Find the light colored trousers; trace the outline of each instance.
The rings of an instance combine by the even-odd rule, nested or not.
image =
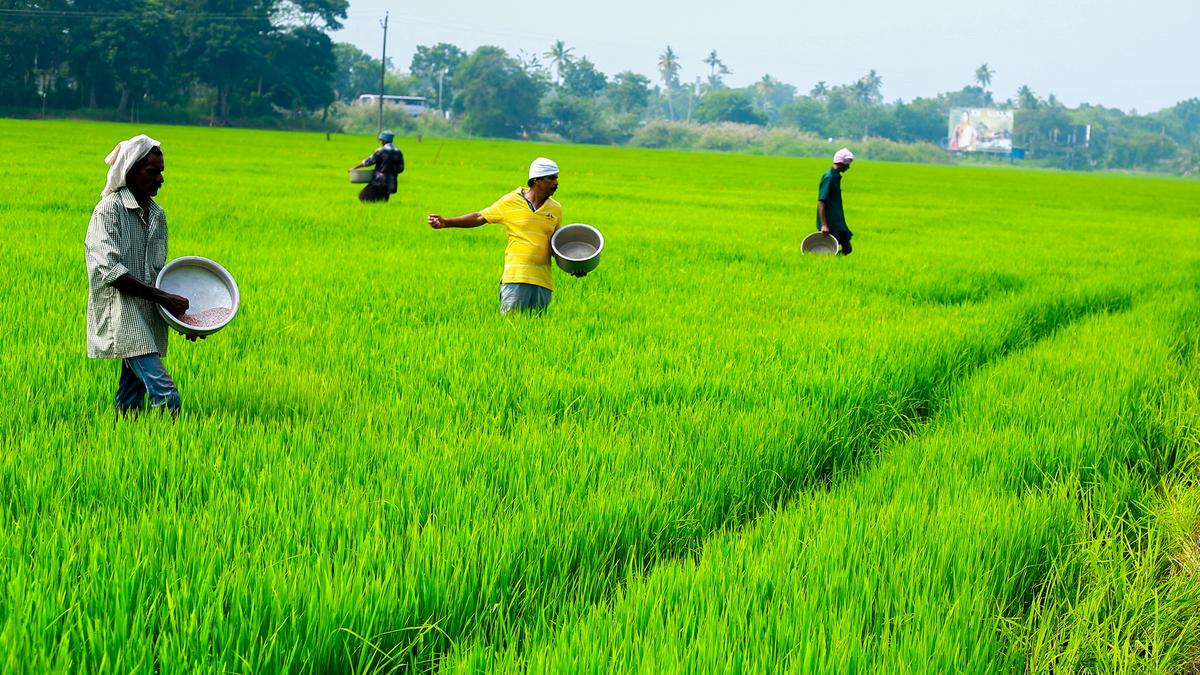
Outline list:
[[[540,314],[550,303],[552,294],[550,290],[537,285],[521,283],[502,283],[500,290],[500,308],[502,315],[512,311],[527,311]]]

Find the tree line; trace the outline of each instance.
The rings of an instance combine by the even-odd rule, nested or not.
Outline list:
[[[1069,109],[1054,94],[1039,98],[1028,86],[1021,86],[1014,97],[999,101],[989,87],[995,72],[987,63],[979,66],[961,89],[906,101],[884,102],[883,77],[873,69],[852,82],[835,84],[819,80],[806,93],[767,74],[746,88],[729,87],[724,79],[733,72],[714,49],[698,60],[708,71],[691,83],[682,81],[683,57],[668,45],[658,57],[654,78],[628,70],[609,76],[560,40],[543,51],[511,55],[497,47],[481,47],[470,53],[447,43],[417,47],[406,76],[398,76],[393,85],[407,93],[426,96],[439,109],[454,113],[467,133],[488,136],[508,137],[549,132],[571,142],[678,146],[687,142],[655,141],[654,137],[691,136],[678,126],[728,123],[802,132],[817,138],[863,139],[873,138],[946,147],[950,111],[956,108],[985,107],[1015,111],[1014,144],[1046,164],[1075,169],[1131,168],[1193,174],[1200,170],[1200,99],[1192,98],[1157,113],[1143,116],[1092,104]],[[348,45],[338,45],[344,56],[355,52],[354,62],[339,59],[339,72],[375,72],[379,62]],[[373,91],[368,80],[360,87]]]
[[[119,119],[137,118],[140,108],[162,113],[173,110],[186,117],[205,116],[210,123],[225,124],[235,119],[279,115],[281,110],[322,110],[335,99],[336,62],[329,32],[341,27],[349,0],[0,0],[0,105],[8,109],[109,110]]]
[[[447,42],[416,47],[405,72],[391,58],[386,65],[353,45],[333,42],[327,35],[345,18],[349,0],[0,0],[0,110],[29,115],[47,110],[153,121],[363,130],[377,120],[352,104],[358,94],[379,92],[380,72],[386,72],[385,93],[426,96],[438,121],[389,117],[398,126],[436,125],[438,131],[498,137],[548,137],[583,143],[685,146],[713,124],[734,130],[709,146],[737,150],[738,138],[784,137],[870,139],[945,147],[950,110],[961,107],[993,107],[1015,111],[1014,144],[1045,163],[1076,169],[1129,168],[1191,174],[1200,169],[1200,99],[1191,99],[1149,116],[1091,104],[1068,109],[1052,94],[1041,98],[1026,85],[1002,101],[989,89],[995,71],[983,63],[960,90],[887,103],[882,94],[883,76],[873,69],[850,83],[817,82],[804,91],[767,74],[745,88],[725,83],[732,71],[715,50],[688,58],[666,45],[649,76],[630,70],[608,75],[561,40],[537,51],[512,53],[490,45],[468,52]],[[684,82],[684,65],[703,66],[704,74]]]

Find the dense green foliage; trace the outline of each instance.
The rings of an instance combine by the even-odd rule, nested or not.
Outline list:
[[[1200,397],[1200,185],[1191,180],[877,163],[865,153],[842,184],[857,251],[844,260],[798,256],[798,240],[813,229],[816,184],[828,161],[524,143],[398,139],[409,166],[390,205],[363,207],[342,170],[375,145],[370,137],[96,124],[0,121],[6,191],[0,199],[0,242],[13,273],[0,294],[6,320],[0,335],[0,588],[0,670],[7,672],[398,672],[403,670],[925,672],[1182,672],[1200,661]],[[234,324],[199,344],[173,337],[166,363],[183,392],[182,417],[113,421],[117,364],[85,359],[83,231],[104,179],[103,157],[116,141],[142,131],[163,141],[171,255],[214,257],[238,278],[244,302]],[[529,159],[547,154],[562,166],[560,198],[568,222],[591,222],[607,235],[601,267],[583,280],[556,273],[557,291],[546,316],[499,316],[497,294],[504,238],[499,228],[431,231],[424,215],[473,212],[522,182]],[[46,164],[68,135],[82,161]]]
[[[732,122],[746,124],[766,124],[766,117],[754,108],[753,101],[749,94],[737,90],[722,89],[710,93],[701,100],[696,109],[696,118],[698,122]]]
[[[518,62],[497,47],[481,47],[464,60],[459,69],[460,90],[458,106],[465,111],[464,125],[470,132],[486,136],[511,137],[529,128],[536,115],[538,103],[538,94],[533,82]]]
[[[336,70],[332,42],[326,32],[339,28],[349,6],[348,0],[306,0],[300,3],[277,0],[95,0],[46,3],[18,0],[0,6],[0,105],[63,109],[114,109],[117,119],[133,119],[146,106],[162,115],[174,109],[187,118],[202,114],[212,122],[274,114],[272,106],[295,110],[319,110],[331,102]]]
[[[24,117],[82,116],[98,119],[308,129],[362,133],[378,129],[381,120],[352,104],[361,93],[423,96],[439,120],[416,120],[396,110],[382,124],[413,131],[447,126],[441,113],[454,113],[454,133],[498,137],[536,136],[579,143],[626,144],[647,124],[662,122],[700,126],[687,136],[704,136],[706,124],[734,123],[763,126],[808,138],[874,139],[907,144],[946,145],[948,114],[955,107],[998,107],[1017,111],[1013,139],[1029,158],[1047,166],[1072,169],[1130,169],[1190,175],[1200,174],[1200,99],[1194,98],[1147,116],[1094,105],[1068,109],[1051,93],[1043,99],[1025,85],[1006,100],[988,90],[995,71],[984,64],[974,72],[975,84],[909,101],[884,101],[884,75],[873,69],[848,84],[818,82],[805,92],[766,73],[749,87],[731,88],[725,78],[732,73],[714,49],[705,58],[677,53],[669,45],[658,58],[654,78],[627,71],[610,77],[560,39],[540,56],[522,51],[518,59],[495,46],[481,46],[470,54],[451,44],[418,45],[404,74],[394,54],[385,63],[350,44],[333,44],[328,35],[345,18],[349,0],[164,0],[117,3],[113,0],[64,0],[60,4],[13,0],[0,8],[0,113]],[[681,72],[702,63],[710,69],[704,81],[681,81]],[[763,146],[751,144],[722,149],[761,153]],[[676,149],[715,148],[673,144]]]

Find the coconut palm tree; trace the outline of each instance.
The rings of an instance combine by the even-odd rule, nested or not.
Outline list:
[[[767,115],[768,120],[773,121],[777,118],[779,108],[795,98],[796,90],[793,86],[785,83],[773,77],[769,74],[764,74],[761,79],[751,87],[756,105]]]
[[[1034,110],[1038,108],[1039,102],[1037,97],[1028,85],[1022,85],[1017,92],[1018,104],[1022,110]]]
[[[829,94],[829,87],[825,81],[820,81],[810,90],[810,96],[815,99],[822,100]]]
[[[668,45],[664,53],[660,55],[658,63],[659,72],[665,86],[667,100],[670,118],[673,120],[673,105],[671,99],[671,95],[674,89],[678,86],[679,80],[679,73],[681,69],[678,57],[669,45]]]
[[[864,77],[851,84],[849,88],[850,99],[856,104],[865,106],[871,102],[871,91]]]
[[[995,70],[989,68],[988,64],[984,63],[975,71],[975,79],[985,91],[992,81],[992,77],[995,73]]]
[[[709,55],[702,61],[710,67],[710,74],[708,78],[708,87],[710,90],[720,88],[723,86],[722,76],[729,74],[731,72],[718,56],[715,49],[710,51]]]
[[[854,103],[865,106],[882,102],[881,84],[883,79],[872,69],[848,87],[848,93],[850,98]]]
[[[551,65],[555,70],[557,78],[556,84],[561,84],[566,67],[575,61],[572,54],[573,48],[567,48],[563,40],[557,40],[552,46],[550,50],[542,55],[549,60]]]
[[[874,69],[871,69],[868,74],[861,79],[867,96],[867,103],[882,103],[882,77],[878,75]]]

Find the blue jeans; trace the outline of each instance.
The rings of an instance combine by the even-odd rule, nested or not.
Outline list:
[[[115,399],[115,407],[118,414],[138,413],[144,410],[144,398],[148,393],[152,409],[165,409],[173,416],[179,413],[181,406],[181,399],[177,387],[165,369],[160,355],[155,353],[122,359],[119,385]]]
[[[511,311],[531,311],[535,313],[540,313],[550,304],[552,292],[548,289],[533,284],[517,283],[502,283],[500,291],[500,307],[502,315]]]

